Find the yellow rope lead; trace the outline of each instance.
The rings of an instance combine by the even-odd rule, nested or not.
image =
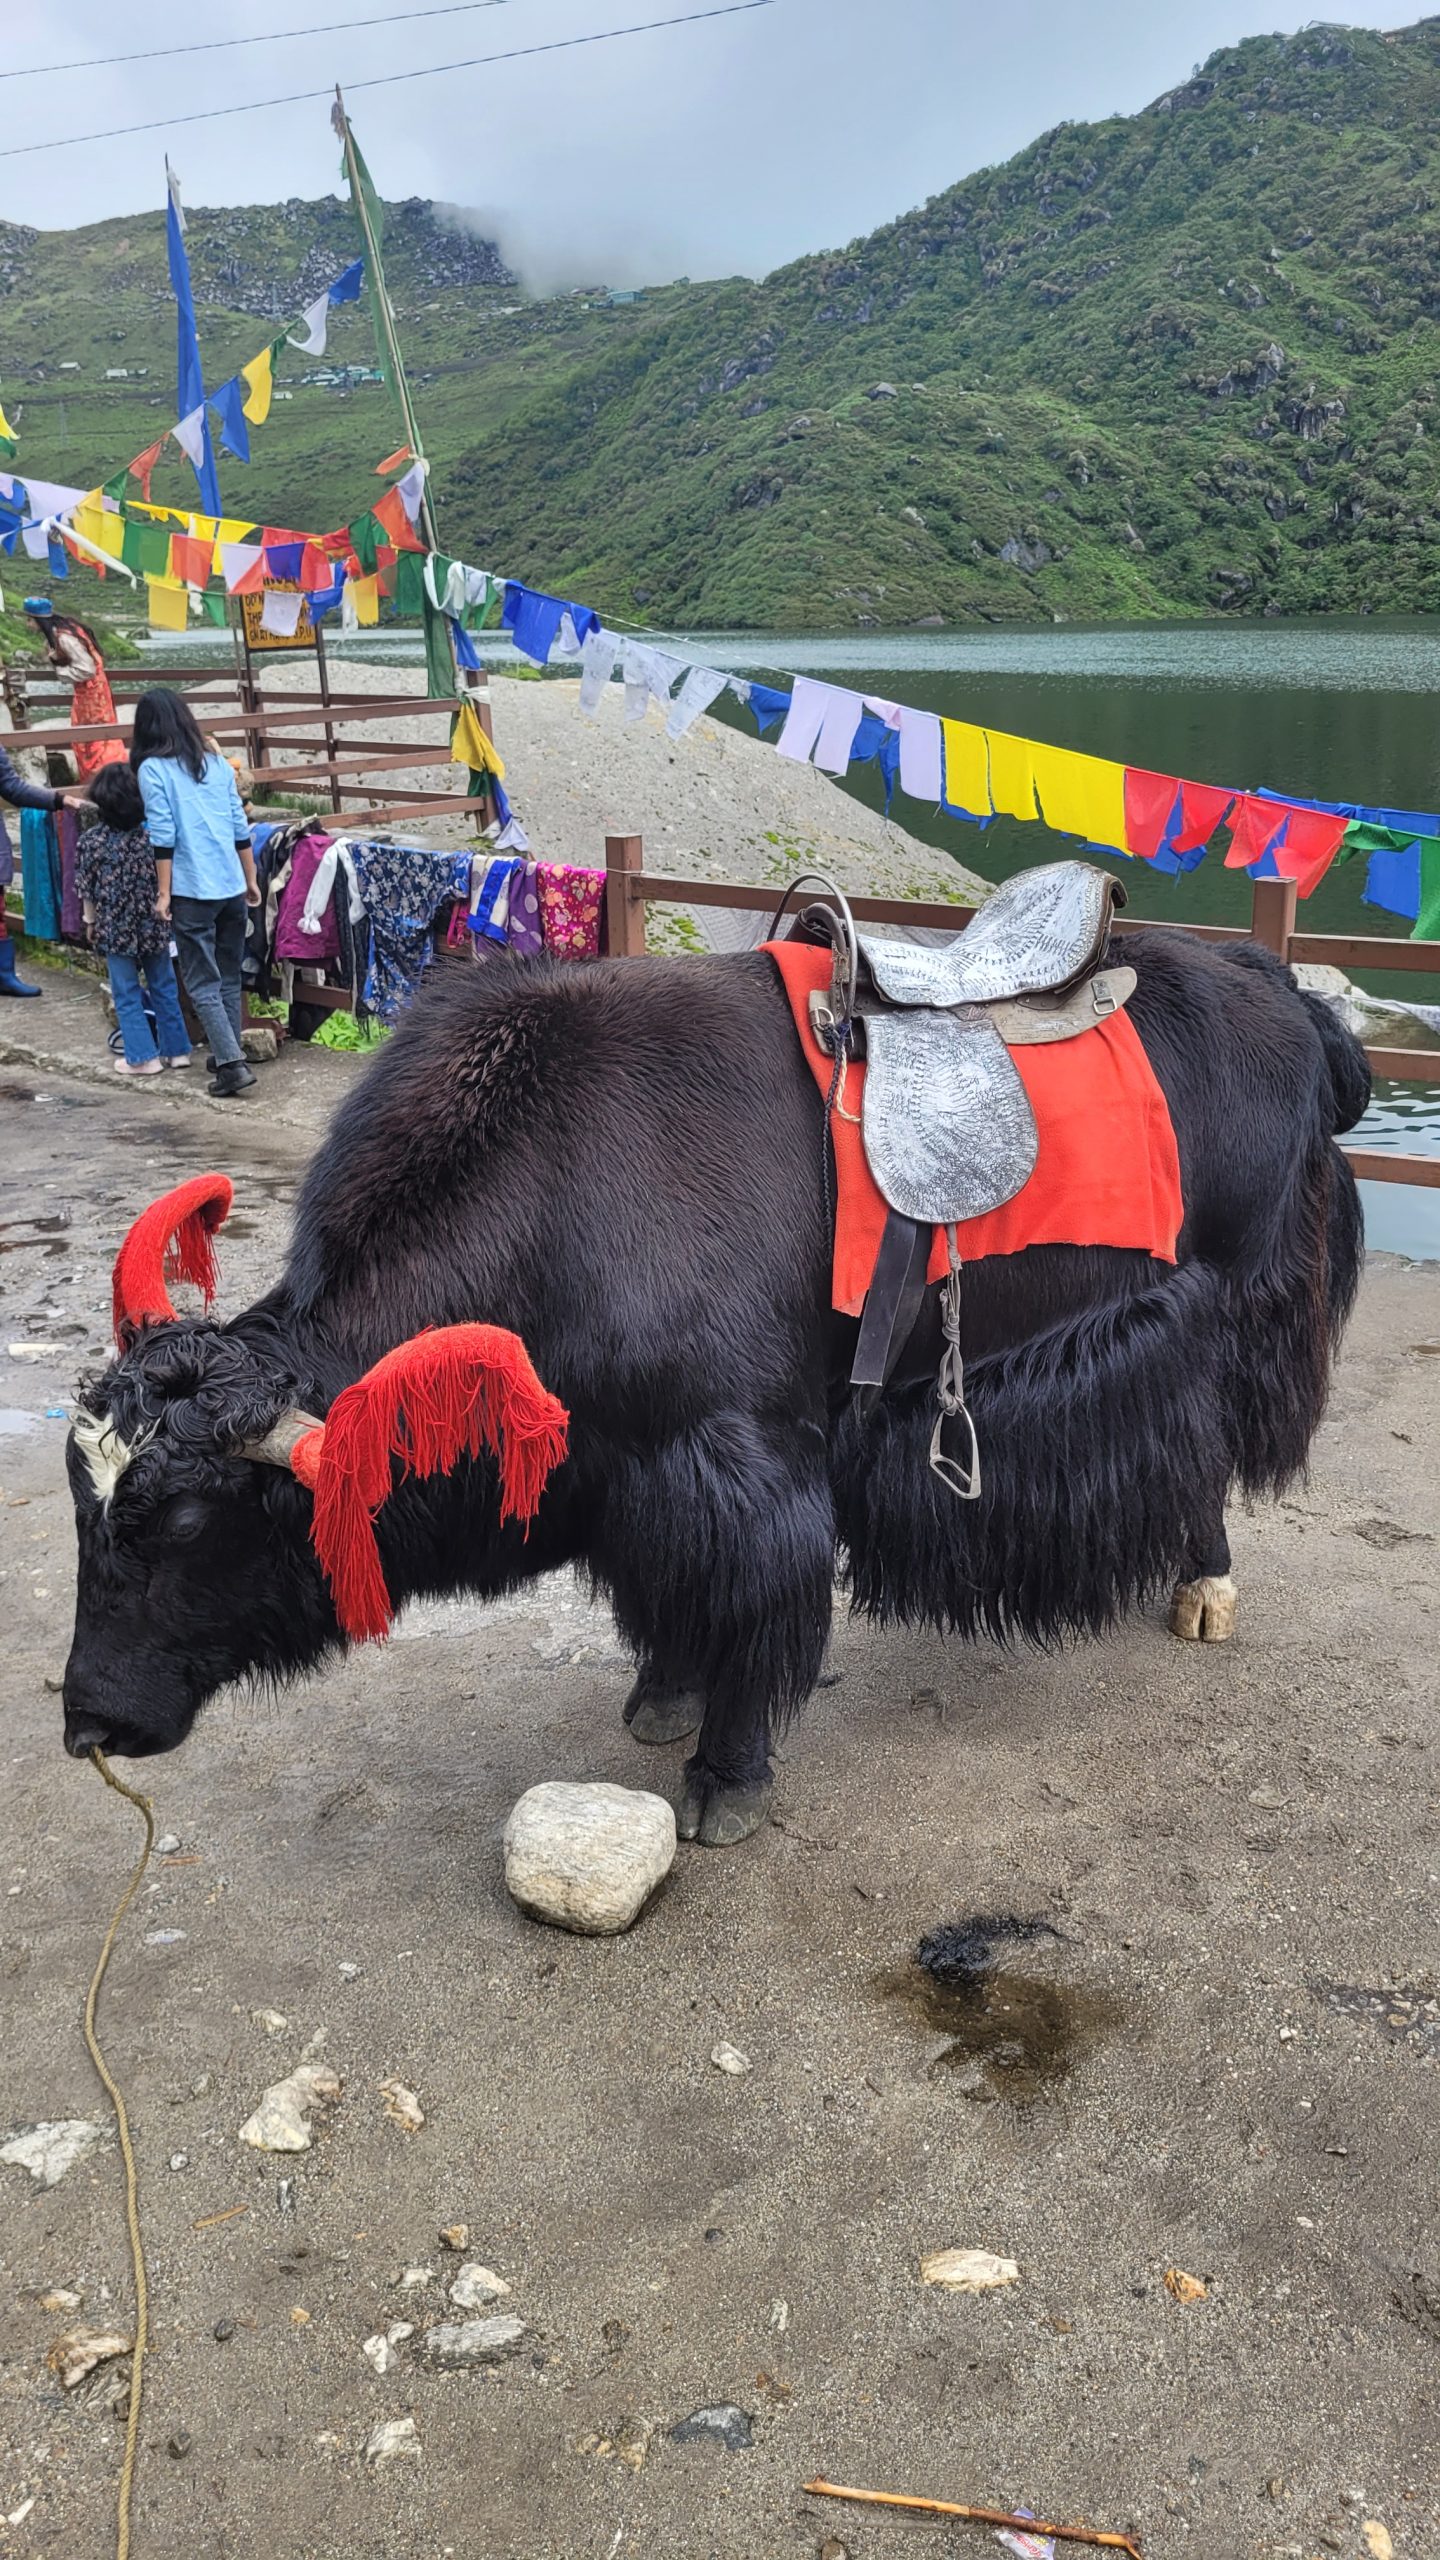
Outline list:
[[[105,2060],[94,2029],[97,2003],[117,1934],[144,1876],[154,1839],[154,1818],[150,1800],[125,1784],[113,1772],[97,1746],[88,1754],[106,1784],[137,1807],[145,1822],[145,1840],[132,1875],[113,1916],[90,1983],[84,2011],[84,2033],[88,2051],[113,2106],[124,2170],[127,2224],[133,2266],[136,2305],[135,2332],[124,2452],[119,2480],[117,2526],[117,2560],[128,2560],[131,2534],[131,2512],[141,2410],[143,2369],[148,2325],[148,2281],[138,2210],[137,2175],[127,2111],[123,2095]]]

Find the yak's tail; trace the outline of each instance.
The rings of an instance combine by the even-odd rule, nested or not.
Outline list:
[[[1041,1643],[1110,1631],[1125,1612],[1190,1574],[1213,1540],[1238,1455],[1228,1414],[1229,1316],[1222,1277],[1203,1265],[1189,1265],[1136,1295],[1106,1305],[967,1369],[967,1391],[982,1454],[980,1499],[960,1501],[940,1485],[926,1463],[936,1404],[931,1386],[890,1394],[867,1419],[852,1404],[834,1429],[832,1466],[840,1541],[848,1555],[853,1605],[883,1622],[933,1623],[952,1633]]]

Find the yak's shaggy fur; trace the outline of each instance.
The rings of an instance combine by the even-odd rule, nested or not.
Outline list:
[[[1279,1487],[1303,1468],[1361,1262],[1356,1188],[1332,1138],[1363,1111],[1369,1076],[1354,1040],[1265,953],[1147,930],[1122,945],[1140,977],[1131,1009],[1176,1124],[1187,1213],[1177,1269],[1135,1252],[1047,1247],[973,1266],[965,1276],[965,1344],[986,1489],[975,1505],[945,1495],[927,1469],[937,1331],[933,1304],[896,1382],[867,1418],[845,1392],[855,1326],[830,1314],[823,1111],[766,958],[444,967],[338,1115],[305,1183],[286,1272],[268,1298],[226,1324],[152,1328],[84,1397],[139,1453],[102,1508],[81,1455],[73,1467],[81,1543],[79,1616],[65,1693],[70,1747],[167,1748],[224,1678],[305,1670],[338,1641],[332,1610],[307,1543],[308,1499],[284,1474],[235,1455],[295,1403],[318,1412],[383,1352],[423,1327],[478,1319],[514,1329],[571,1415],[571,1448],[528,1540],[498,1523],[493,1465],[397,1490],[378,1522],[385,1574],[393,1594],[502,1590],[554,1563],[576,1561],[610,1597],[649,1690],[698,1692],[704,1719],[686,1790],[687,1825],[718,1839],[765,1785],[770,1735],[814,1685],[826,1643],[837,1554],[847,1563],[855,1604],[881,1619],[1040,1642],[1105,1630],[1149,1593],[1226,1567],[1225,1494]]]

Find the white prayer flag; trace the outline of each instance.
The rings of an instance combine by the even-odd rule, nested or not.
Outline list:
[[[263,546],[240,543],[221,543],[219,547],[223,578],[228,592],[235,592],[240,583],[254,570],[256,563],[263,558]]]
[[[314,355],[322,355],[326,352],[329,293],[328,288],[302,314],[306,334],[304,338],[289,337],[288,343],[299,351]]]
[[[170,431],[198,474],[202,471],[204,463],[204,434],[205,404],[202,402],[184,418],[178,421]]]
[[[298,628],[304,597],[299,593],[270,588],[265,593],[261,617],[261,629],[276,636],[290,638],[294,636]]]
[[[394,485],[408,519],[413,527],[418,521],[423,495],[425,478],[428,466],[423,460],[417,460],[399,482]]]

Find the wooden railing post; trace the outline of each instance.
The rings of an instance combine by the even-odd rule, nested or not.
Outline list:
[[[606,836],[607,908],[609,952],[611,956],[643,956],[645,949],[645,901],[633,885],[633,877],[643,869],[643,840],[638,834]]]
[[[1255,940],[1288,964],[1290,942],[1296,926],[1297,883],[1293,880],[1260,878],[1254,881],[1252,888],[1252,935]]]

